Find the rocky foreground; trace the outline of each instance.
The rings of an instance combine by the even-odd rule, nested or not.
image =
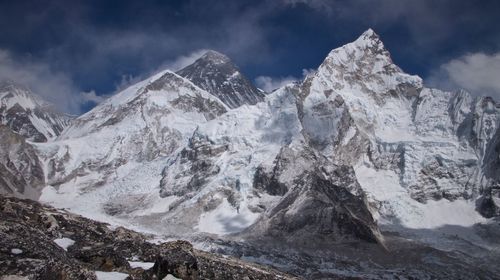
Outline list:
[[[120,227],[113,229],[107,224],[91,220],[29,200],[0,196],[0,279],[174,279],[296,279],[295,277],[261,266],[244,262],[237,259],[208,253],[194,249],[190,243],[185,241],[177,241],[158,244],[149,241],[152,237]]]

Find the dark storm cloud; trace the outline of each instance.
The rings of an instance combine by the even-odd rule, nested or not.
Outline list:
[[[100,96],[111,93],[156,71],[166,68],[178,68],[199,56],[205,49],[215,49],[229,55],[250,78],[270,87],[302,76],[303,69],[316,68],[331,49],[353,40],[368,27],[373,27],[381,36],[396,62],[406,71],[435,79],[437,71],[443,79],[453,80],[461,70],[450,71],[465,64],[451,63],[467,55],[482,54],[489,56],[500,50],[500,31],[495,28],[499,9],[498,1],[427,1],[391,0],[372,1],[364,0],[342,1],[300,0],[262,1],[191,1],[0,1],[0,49],[3,55],[0,68],[0,78],[19,79],[50,100],[60,100],[63,95],[67,100],[58,105],[65,110],[75,112],[101,100]],[[53,86],[49,88],[40,85],[43,81]],[[24,71],[30,75],[13,75]]]

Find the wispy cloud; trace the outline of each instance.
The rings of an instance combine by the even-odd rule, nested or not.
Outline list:
[[[96,95],[95,91],[93,89],[92,91],[86,92],[81,92],[80,94],[81,98],[84,103],[90,102],[96,104],[98,104],[105,100],[105,99],[109,97],[108,95]]]
[[[438,70],[434,71],[427,80],[427,83],[436,87],[448,89],[453,89],[462,88],[467,90],[476,95],[488,95],[493,96],[500,101],[500,52],[495,54],[475,53],[469,54],[453,59],[446,63],[440,66]]]
[[[114,93],[118,92],[132,85],[153,75],[157,73],[168,69],[175,72],[191,64],[196,60],[202,56],[208,50],[203,49],[199,50],[196,50],[190,53],[181,55],[171,60],[167,60],[162,63],[158,67],[153,70],[134,76],[130,75],[122,75],[120,82],[115,83],[115,89]]]
[[[282,77],[260,76],[255,79],[256,86],[267,92],[271,92],[281,87],[291,83],[294,82],[298,82],[302,80],[308,75],[314,72],[314,70],[312,69],[303,69],[302,72],[302,77],[298,78],[299,77],[290,76]]]
[[[101,101],[100,97],[96,96],[94,91],[84,92],[78,89],[69,76],[61,72],[54,71],[46,64],[34,61],[30,58],[14,58],[7,50],[0,50],[0,80],[10,80],[28,87],[29,88],[44,99],[52,103],[58,108],[63,111],[76,114],[80,113],[81,107],[83,104],[88,102],[97,103]]]
[[[191,64],[199,58],[209,50],[203,49],[199,49],[201,50],[196,50],[190,53],[185,55],[181,55],[173,60],[169,60],[163,63],[159,68],[162,69],[168,69],[173,71],[177,71]]]
[[[265,91],[266,92],[271,92],[283,86],[293,82],[297,82],[298,78],[292,76],[282,77],[258,76],[255,80],[257,87]]]

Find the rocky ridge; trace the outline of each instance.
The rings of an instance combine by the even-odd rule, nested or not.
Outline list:
[[[0,274],[2,279],[96,279],[96,273],[104,276],[116,273],[126,279],[165,279],[167,275],[182,279],[299,279],[272,269],[231,258],[196,250],[187,241],[177,241],[161,243],[152,241],[150,236],[132,231],[121,227],[113,228],[106,224],[94,221],[32,201],[0,196]]]

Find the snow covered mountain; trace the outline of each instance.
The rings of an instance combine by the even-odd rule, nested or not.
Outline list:
[[[52,105],[42,100],[27,88],[10,81],[2,81],[0,85],[0,144],[1,148],[0,155],[0,194],[5,194],[37,199],[42,189],[46,186],[44,168],[36,150],[32,145],[33,142],[45,142],[56,138],[70,122],[72,118],[53,109]]]
[[[262,219],[254,230],[265,233],[273,230],[264,225],[270,219],[281,220],[286,228],[289,222],[296,223],[292,231],[298,240],[303,233],[339,241],[352,238],[360,238],[375,241],[379,240],[380,234],[366,204],[366,199],[355,179],[352,168],[334,165],[321,169],[330,162],[303,143],[297,111],[295,97],[286,89],[253,106],[243,106],[229,111],[221,101],[175,73],[165,71],[135,85],[116,95],[74,121],[55,141],[36,145],[46,169],[48,187],[44,189],[41,200],[86,215],[131,221],[142,228],[175,235],[200,232],[219,234],[240,232]],[[295,178],[287,178],[286,174],[295,173],[296,165],[287,166],[283,164],[282,176],[289,183],[303,175],[305,181],[296,186],[283,185],[286,190],[273,190],[267,168],[278,159],[291,163],[301,159],[304,173],[294,174]],[[306,220],[286,219],[276,210],[286,204],[289,211],[310,210],[326,194],[330,200],[321,202],[325,204],[325,213],[319,215],[311,210],[309,216],[318,218],[312,223]],[[288,189],[292,190],[288,197],[284,197]],[[325,189],[335,185],[335,191]],[[325,185],[317,189],[318,182]],[[336,208],[333,215],[329,210]]]
[[[216,98],[195,86],[187,80],[169,71],[165,71],[128,88],[100,104],[92,110],[76,119],[55,141],[37,145],[41,156],[45,159],[47,180],[50,186],[45,190],[41,198],[49,201],[53,198],[61,203],[71,203],[77,208],[84,208],[84,211],[116,214],[130,209],[121,210],[121,205],[134,209],[141,207],[139,201],[149,198],[158,200],[158,185],[162,167],[167,157],[182,146],[198,126],[226,112],[227,108]],[[60,201],[57,197],[66,197]]]
[[[405,254],[414,249],[406,243],[411,239],[444,251],[459,250],[480,254],[478,260],[500,250],[498,239],[483,236],[494,231],[495,219],[500,213],[498,187],[500,177],[500,105],[488,97],[475,98],[465,91],[449,92],[424,87],[421,78],[406,73],[394,64],[378,35],[371,28],[353,42],[331,51],[316,71],[310,74],[299,84],[290,84],[266,95],[255,89],[226,56],[211,51],[177,73],[164,71],[124,90],[73,121],[57,138],[45,143],[33,143],[34,153],[39,159],[45,185],[40,200],[89,217],[160,234],[193,239],[207,235],[229,242],[272,240],[273,246],[281,242],[302,248],[342,248],[342,244],[378,244],[378,249],[404,245]],[[426,263],[431,253],[423,250],[415,260],[406,255],[400,257],[415,264],[415,277],[437,277],[431,271],[440,270],[438,261],[449,262],[454,258],[443,252],[432,266]],[[367,266],[359,265],[355,270],[394,269],[384,258],[367,257]],[[308,264],[305,257],[302,269],[303,274]],[[456,267],[449,267],[450,273],[457,273]]]
[[[217,97],[230,108],[235,108],[245,104],[253,105],[264,100],[265,94],[254,86],[240,71],[236,65],[226,56],[218,52],[212,50],[207,52],[193,63],[178,71],[177,74],[190,80],[196,85]]]
[[[15,132],[21,135],[30,141],[39,142],[45,142],[58,136],[62,131],[70,122],[72,117],[58,112],[53,109],[52,105],[42,100],[27,88],[9,81],[0,82],[0,123],[9,127]]]
[[[481,170],[482,148],[473,139],[478,138],[485,142],[489,142],[491,131],[497,131],[499,112],[493,104],[486,115],[482,109],[484,100],[475,100],[465,92],[454,93],[425,88],[420,78],[406,74],[394,64],[379,38],[372,30],[368,30],[357,40],[331,52],[315,74],[307,78],[300,87],[299,94],[303,99],[301,110],[305,136],[312,140],[312,145],[337,161],[354,166],[359,183],[373,202],[380,203],[378,214],[397,220],[406,227],[439,226],[448,223],[476,223],[474,203],[469,206],[471,219],[467,222],[461,217],[455,217],[457,221],[450,221],[448,216],[436,217],[425,203],[438,204],[443,210],[452,212],[454,207],[463,208],[461,202],[478,196],[483,188],[490,184],[487,175]]]
[[[213,210],[201,216],[198,228],[205,231],[221,234],[239,230],[253,224],[249,229],[284,234],[272,228],[279,223],[288,230],[297,224],[308,228],[306,221],[314,221],[323,226],[330,224],[317,217],[319,201],[312,202],[315,212],[308,216],[303,202],[319,196],[307,188],[320,185],[317,181],[308,182],[308,176],[321,175],[330,184],[341,181],[341,186],[360,199],[355,208],[369,210],[379,221],[379,225],[395,225],[414,229],[439,227],[448,224],[469,226],[486,220],[475,210],[482,207],[475,202],[497,179],[498,157],[492,156],[495,160],[486,160],[493,171],[487,172],[484,168],[486,146],[495,146],[494,134],[498,131],[499,106],[487,98],[474,99],[466,92],[445,92],[424,87],[420,78],[406,74],[394,64],[380,39],[372,30],[368,30],[356,41],[332,51],[314,74],[309,75],[301,85],[290,85],[268,96],[264,102],[248,108],[238,108],[199,128],[189,144],[174,159],[170,159],[163,173],[161,194],[165,197],[179,196],[197,201],[195,208],[202,206]],[[362,224],[368,227],[370,234],[352,233],[370,240],[380,240],[377,230],[371,230],[371,216],[363,214]],[[332,199],[324,211],[332,215],[330,208],[341,203]],[[349,166],[354,168],[355,180],[349,176]],[[334,222],[328,231],[341,227]],[[207,150],[211,153],[197,153],[197,149]],[[293,221],[298,212],[302,221]],[[205,204],[199,205],[207,197],[211,198]],[[434,211],[441,211],[443,215],[436,215]],[[287,232],[286,237],[294,236],[291,232]],[[279,208],[279,218],[275,217]]]

